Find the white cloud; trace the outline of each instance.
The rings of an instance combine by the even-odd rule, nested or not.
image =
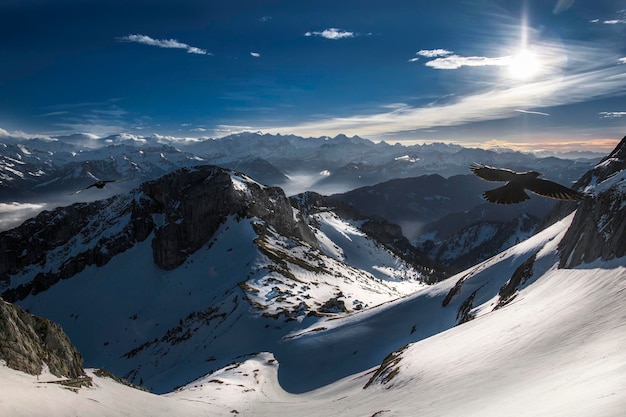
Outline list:
[[[253,57],[257,58],[261,56],[261,54],[256,52],[250,52],[250,55]]]
[[[117,38],[121,41],[134,42],[157,47],[164,48],[182,49],[187,51],[187,53],[205,55],[212,55],[203,49],[191,46],[187,44],[178,41],[174,39],[154,39],[150,37],[145,35],[136,34],[132,34],[123,37]]]
[[[619,58],[618,61],[621,64],[626,64],[626,57],[621,57],[623,58]]]
[[[421,50],[416,53],[416,55],[423,56],[423,57],[432,58],[450,55],[454,52],[443,49],[434,49],[432,50]]]
[[[479,66],[505,66],[510,64],[512,57],[508,56],[491,58],[490,57],[474,56],[465,57],[456,54],[450,50],[442,49],[434,49],[430,50],[421,50],[416,53],[417,57],[410,59],[409,62],[413,62],[417,61],[419,56],[433,59],[425,63],[425,65],[436,69],[457,69],[466,66],[476,67]]]
[[[322,31],[315,31],[311,32],[311,31],[305,33],[305,36],[319,36],[327,39],[336,40],[346,38],[351,38],[356,35],[352,32],[346,31],[335,28],[330,28]]]
[[[613,111],[611,112],[602,112],[598,113],[601,118],[606,118],[610,119],[617,118],[626,117],[626,111]]]
[[[449,56],[441,57],[427,62],[425,65],[436,69],[457,69],[464,66],[469,66],[473,67],[482,66],[505,66],[511,63],[511,56],[491,58],[475,56],[465,57],[454,54]]]

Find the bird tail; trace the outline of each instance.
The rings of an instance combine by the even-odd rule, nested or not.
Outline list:
[[[531,198],[526,192],[525,192],[523,188],[507,184],[507,185],[491,190],[483,192],[483,197],[488,201],[493,203],[502,204],[510,204],[519,203]]]

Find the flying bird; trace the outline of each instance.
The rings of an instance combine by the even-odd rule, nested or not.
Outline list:
[[[114,182],[118,182],[127,181],[125,180],[121,180],[117,179],[119,180],[100,180],[86,187],[75,192],[69,194],[77,194],[90,188],[95,187],[99,189],[103,189],[106,185],[108,183]]]
[[[508,204],[519,203],[531,198],[524,190],[526,189],[538,195],[555,199],[566,200],[579,200],[583,198],[585,194],[564,186],[552,181],[538,178],[542,174],[535,171],[521,172],[517,172],[507,169],[497,168],[473,163],[469,169],[477,176],[484,180],[491,181],[508,182],[504,186],[483,192],[483,197],[490,202],[500,204]]]

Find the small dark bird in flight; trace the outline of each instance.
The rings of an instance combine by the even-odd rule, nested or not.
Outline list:
[[[92,184],[71,194],[77,194],[90,188],[95,187],[99,189],[103,189],[107,183],[116,182],[121,182],[126,180],[99,180]]]
[[[564,186],[552,181],[538,178],[542,174],[535,171],[521,172],[517,172],[507,169],[498,168],[477,164],[472,164],[469,169],[477,176],[484,180],[491,181],[508,182],[504,186],[491,190],[485,191],[482,196],[489,202],[500,204],[508,204],[519,203],[531,198],[524,190],[526,189],[538,195],[555,199],[566,200],[580,200],[584,198],[584,194]]]

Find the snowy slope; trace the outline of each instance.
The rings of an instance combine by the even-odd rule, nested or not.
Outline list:
[[[272,221],[238,212],[216,221],[223,221],[214,233],[197,247],[189,246],[190,234],[177,246],[177,240],[157,241],[157,235],[170,235],[175,238],[189,229],[190,218],[184,216],[186,204],[193,206],[193,215],[208,221],[215,215],[210,209],[200,216],[201,207],[232,192],[259,212],[267,209],[271,217],[287,206],[289,221],[295,222],[298,215],[282,193],[283,205],[263,199],[271,190],[244,176],[216,168],[181,171],[139,190],[90,205],[77,205],[50,213],[44,228],[28,238],[51,246],[43,249],[41,258],[29,245],[16,251],[29,263],[24,268],[11,267],[4,285],[22,308],[60,323],[84,357],[87,366],[103,367],[155,392],[167,392],[196,378],[261,350],[276,351],[283,345],[282,338],[289,333],[330,317],[338,317],[402,297],[424,287],[422,273],[393,255],[354,226],[330,213],[320,214],[314,240],[321,243],[321,249],[296,237],[278,232],[285,219],[281,217]],[[168,263],[172,268],[159,268],[153,259],[157,244],[175,254],[186,252],[180,264]],[[82,212],[77,234],[68,237],[66,228],[47,230],[45,226],[67,223],[75,211],[87,207],[91,212]],[[175,198],[165,190],[185,183],[183,194]],[[4,235],[12,239],[8,245],[24,241],[17,230]],[[144,238],[137,238],[137,224],[143,225]],[[151,187],[168,197],[164,200],[150,191]],[[156,226],[150,233],[146,226],[150,221]],[[281,193],[271,196],[280,201]],[[203,190],[214,194],[196,194]]]
[[[621,260],[570,270],[557,269],[556,247],[571,221],[571,216],[555,226],[472,269],[405,299],[339,320],[328,321],[326,329],[315,329],[292,335],[302,342],[285,350],[296,352],[302,361],[310,357],[321,366],[309,374],[305,365],[284,360],[284,352],[275,355],[279,364],[277,370],[272,357],[261,356],[239,367],[232,367],[171,394],[175,398],[211,399],[211,403],[223,402],[246,415],[268,416],[273,415],[342,415],[499,416],[503,415],[530,416],[621,416],[626,405],[626,327],[623,295],[626,288],[626,268]],[[384,366],[364,369],[312,392],[296,395],[280,391],[266,380],[277,377],[284,389],[290,385],[282,376],[291,366],[304,379],[343,365],[343,352],[366,349],[381,339],[394,338],[400,342],[395,326],[408,330],[415,325],[418,342],[407,345],[385,359]],[[459,295],[479,287],[473,311],[478,318],[444,331],[445,323],[423,318],[441,307],[441,302],[454,286],[456,279],[465,281]],[[511,303],[493,311],[499,300],[496,283],[509,276],[530,253],[537,254],[533,271]],[[438,333],[428,338],[429,327],[439,327]],[[252,369],[266,372],[265,376],[254,375]],[[448,316],[448,325],[455,320]]]
[[[95,376],[93,386],[74,393],[55,385],[45,385],[34,378],[0,366],[0,412],[4,415],[120,415],[155,416],[236,415],[259,416],[293,415],[304,416],[503,416],[622,416],[626,405],[626,309],[622,300],[626,289],[626,270],[623,259],[586,265],[573,269],[558,269],[557,245],[572,220],[571,216],[536,236],[446,281],[422,290],[406,298],[336,320],[328,319],[307,329],[293,332],[274,353],[261,353],[202,378],[170,394],[158,396],[134,390]],[[533,253],[535,258],[532,269],[510,303],[494,310],[499,301],[498,290]],[[385,350],[381,345],[397,343],[397,351],[374,365],[360,357],[360,351]],[[470,311],[476,318],[456,327],[456,308],[476,290]],[[319,389],[299,394],[289,394],[297,383],[296,373],[302,379],[316,379]],[[332,367],[344,368],[324,384],[318,384]],[[347,353],[360,365],[350,371],[344,364]],[[441,304],[455,287],[454,294],[445,308]],[[308,363],[318,363],[318,368],[309,367]]]

